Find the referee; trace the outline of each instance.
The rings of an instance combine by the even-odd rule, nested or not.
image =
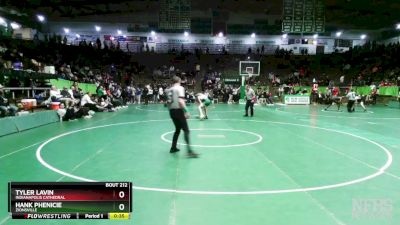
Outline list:
[[[187,145],[188,157],[191,158],[197,158],[198,154],[192,151],[190,146],[189,133],[189,128],[187,122],[187,118],[189,118],[189,114],[187,112],[185,100],[185,91],[181,84],[181,80],[178,76],[174,76],[172,79],[173,84],[171,88],[167,90],[168,94],[168,104],[170,116],[175,126],[175,132],[173,137],[172,146],[169,153],[174,153],[180,151],[177,147],[177,141],[181,130],[184,130],[184,135],[185,141]]]
[[[254,90],[248,85],[246,85],[245,90],[246,88],[245,93],[246,104],[245,109],[245,113],[244,117],[248,117],[248,110],[250,107],[250,114],[252,118],[254,114],[254,105],[256,97]]]
[[[347,95],[348,98],[347,109],[349,113],[356,111],[354,109],[354,104],[356,100],[356,95],[353,89],[351,89]]]

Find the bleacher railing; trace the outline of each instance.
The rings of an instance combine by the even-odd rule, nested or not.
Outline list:
[[[7,91],[11,92],[12,99],[15,99],[15,91],[22,91],[22,93],[29,98],[35,96],[35,91],[41,90],[42,91],[46,91],[46,96],[50,89],[49,87],[4,87],[3,90],[7,90]],[[26,95],[25,94],[26,92]]]

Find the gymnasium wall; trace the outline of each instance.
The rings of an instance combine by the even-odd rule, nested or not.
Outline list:
[[[388,87],[380,87],[379,90],[379,95],[384,96],[394,96],[392,97],[398,96],[399,88],[400,87],[394,86],[390,86]],[[355,90],[357,94],[363,95],[367,95],[371,93],[371,88],[368,86],[363,86],[361,87],[354,87]],[[296,89],[294,90],[303,90],[305,89],[309,92],[311,92],[311,87],[309,86],[299,86],[294,88]],[[326,87],[320,87],[318,88],[320,92],[325,93],[326,91]]]
[[[393,97],[397,97],[399,93],[400,89],[400,87],[396,86],[390,86],[386,87],[381,87],[377,90],[379,90],[379,95],[382,96]],[[369,95],[371,92],[371,88],[368,86],[361,86],[359,87],[353,87],[358,95]],[[312,88],[311,86],[296,86],[293,88],[297,91],[302,90],[307,90],[308,93],[310,93]],[[264,90],[270,89],[266,86],[259,86],[255,85],[252,89],[256,90],[260,88]],[[326,86],[322,86],[318,87],[319,92],[324,93],[327,91]]]

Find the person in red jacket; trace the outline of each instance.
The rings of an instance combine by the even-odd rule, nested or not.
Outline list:
[[[324,110],[326,111],[332,106],[336,104],[337,106],[337,111],[340,111],[342,97],[339,96],[339,89],[338,87],[334,87],[331,92],[329,89],[327,93],[328,101],[328,105]]]

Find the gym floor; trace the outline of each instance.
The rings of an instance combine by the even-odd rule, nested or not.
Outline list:
[[[131,220],[122,223],[140,225],[234,225],[255,224],[292,225],[328,225],[332,224],[373,225],[400,224],[400,110],[381,106],[370,107],[368,112],[364,112],[359,108],[353,113],[335,111],[336,107],[331,107],[330,111],[323,111],[323,106],[256,106],[254,117],[244,118],[244,105],[230,105],[219,104],[210,106],[208,120],[200,121],[194,115],[189,122],[193,149],[201,155],[198,159],[186,159],[186,147],[181,137],[179,147],[181,151],[175,154],[168,153],[174,128],[167,111],[162,105],[135,106],[113,113],[98,113],[92,119],[51,124],[17,134],[0,137],[0,200],[0,224],[108,224],[112,221],[82,221],[24,221],[9,219],[7,211],[7,181],[133,181],[133,211]],[[190,108],[192,115],[198,114],[193,104]]]

